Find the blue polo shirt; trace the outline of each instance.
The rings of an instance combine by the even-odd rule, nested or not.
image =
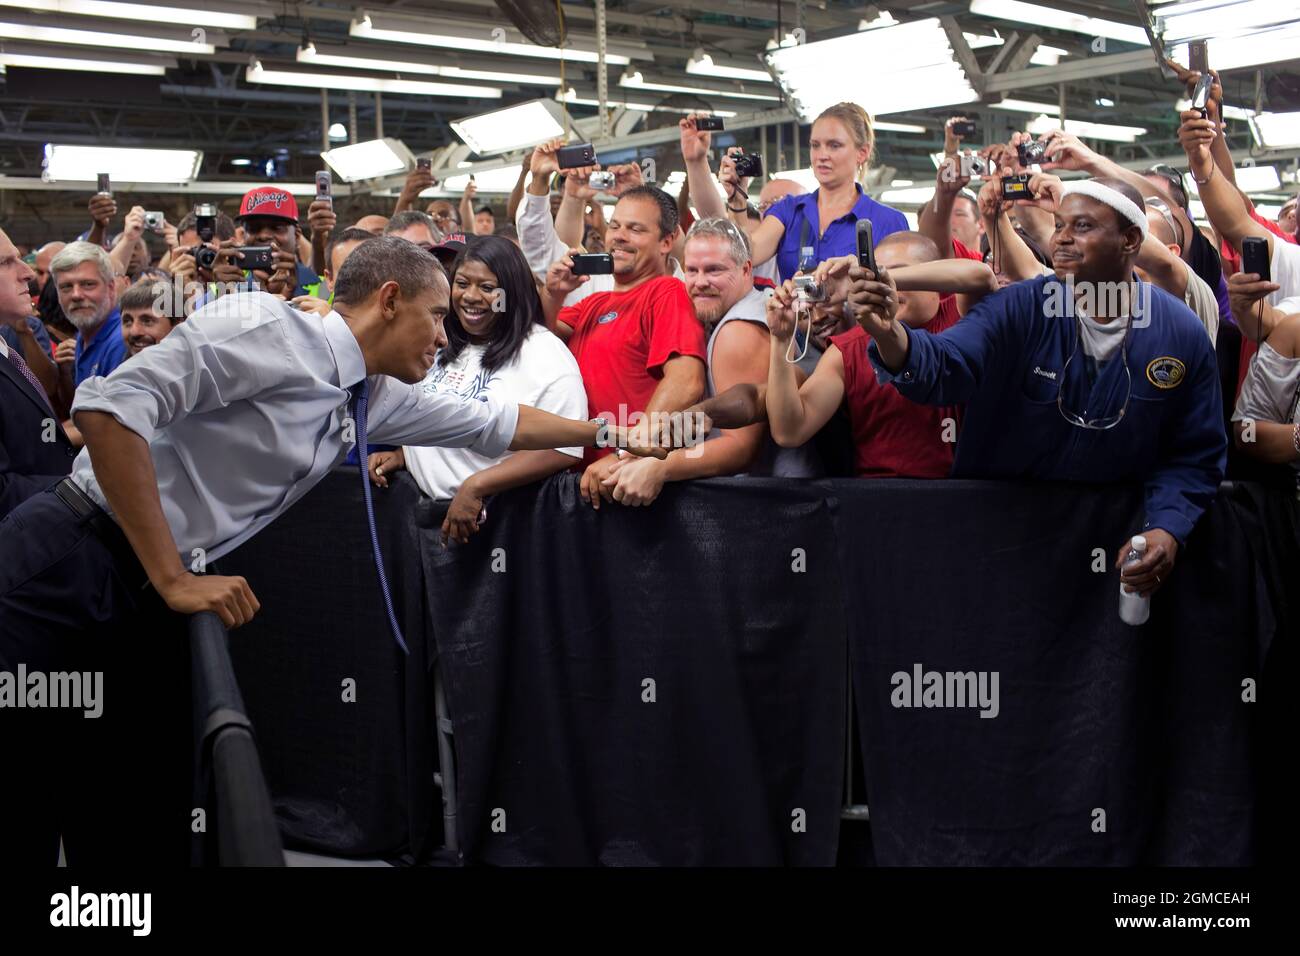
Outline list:
[[[854,184],[858,194],[857,202],[849,212],[828,224],[823,233],[819,226],[817,202],[820,190],[800,195],[789,195],[777,201],[766,211],[766,216],[778,219],[786,227],[775,256],[782,281],[791,278],[799,271],[801,246],[805,222],[807,226],[807,244],[813,248],[813,263],[840,256],[856,254],[856,222],[864,217],[872,222],[873,241],[878,244],[886,235],[910,229],[905,216],[899,211],[876,201],[863,193],[861,184]]]
[[[114,308],[89,344],[85,343],[82,332],[78,332],[76,338],[74,384],[79,385],[89,377],[108,375],[127,359],[126,346],[122,335],[120,311]]]
[[[1223,425],[1216,359],[1202,324],[1182,301],[1155,287],[1141,282],[1149,308],[1132,320],[1125,351],[1102,365],[1094,381],[1088,379],[1073,311],[1061,307],[1064,285],[1051,275],[1014,284],[984,299],[957,324],[938,335],[910,329],[906,364],[894,375],[884,368],[874,341],[867,351],[881,382],[890,382],[909,400],[932,405],[966,404],[952,472],[954,477],[1097,482],[1142,481],[1145,486],[1145,528],[1161,528],[1183,543],[1216,492],[1225,467],[1227,439]],[[1085,429],[1069,423],[1058,408],[1058,392],[1067,408],[1099,419],[1126,410],[1118,425],[1108,430]]]

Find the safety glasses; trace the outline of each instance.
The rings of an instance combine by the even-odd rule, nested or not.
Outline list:
[[[1086,429],[1104,431],[1115,427],[1123,420],[1130,402],[1132,387],[1132,377],[1127,357],[1127,343],[1132,327],[1131,317],[1121,344],[1121,355],[1125,376],[1125,387],[1123,403],[1117,413],[1098,417],[1089,417],[1086,408],[1081,414],[1066,407],[1064,396],[1064,387],[1067,380],[1071,362],[1082,352],[1082,331],[1076,327],[1076,344],[1062,371],[1056,401],[1058,411],[1066,421],[1075,426]]]

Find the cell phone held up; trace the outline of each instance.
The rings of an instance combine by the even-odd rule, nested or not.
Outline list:
[[[1213,76],[1204,73],[1197,82],[1192,95],[1191,102],[1192,108],[1198,111],[1202,118],[1208,118],[1208,111],[1207,106],[1213,81]]]
[[[1242,272],[1248,274],[1253,273],[1259,276],[1260,281],[1271,281],[1270,265],[1267,240],[1258,236],[1248,236],[1243,238],[1241,242],[1242,260]]]
[[[602,275],[613,274],[613,263],[612,256],[607,253],[582,253],[571,256],[573,264],[571,270],[574,275]]]
[[[697,131],[722,131],[724,128],[723,118],[714,116],[706,116],[702,117],[696,117],[695,124]]]
[[[1189,69],[1193,72],[1205,75],[1209,69],[1207,40],[1189,42]]]
[[[952,123],[950,129],[954,136],[964,139],[968,139],[974,137],[977,132],[976,122],[966,119],[960,119]]]
[[[316,200],[330,203],[332,206],[332,177],[330,171],[326,170],[321,170],[315,173],[316,193]]]
[[[560,169],[574,168],[594,165],[596,161],[595,157],[594,146],[588,142],[561,147],[556,152],[556,160]]]
[[[269,245],[236,246],[235,252],[238,254],[235,260],[241,268],[251,271],[260,271],[269,272],[273,271],[274,259],[273,248]]]
[[[856,228],[856,241],[857,257],[859,266],[869,270],[875,275],[877,271],[876,261],[874,257],[874,247],[872,222],[866,218],[858,220]]]
[[[112,196],[110,178],[110,174],[106,173],[99,173],[97,176],[97,192],[103,195]]]

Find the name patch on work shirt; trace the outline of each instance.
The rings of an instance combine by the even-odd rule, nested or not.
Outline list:
[[[597,320],[597,324],[607,324],[617,319],[619,314],[617,311],[610,311],[600,316]]]
[[[1149,381],[1158,388],[1165,389],[1171,389],[1179,385],[1184,379],[1186,372],[1186,368],[1183,362],[1173,357],[1163,356],[1152,360],[1147,366],[1146,375]]]

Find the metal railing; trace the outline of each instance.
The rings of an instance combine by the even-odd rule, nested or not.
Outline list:
[[[216,614],[204,611],[190,618],[191,671],[197,755],[196,770],[204,784],[208,826],[215,822],[218,866],[284,866],[285,860],[278,825],[256,745],[235,676],[230,656],[226,629]]]

